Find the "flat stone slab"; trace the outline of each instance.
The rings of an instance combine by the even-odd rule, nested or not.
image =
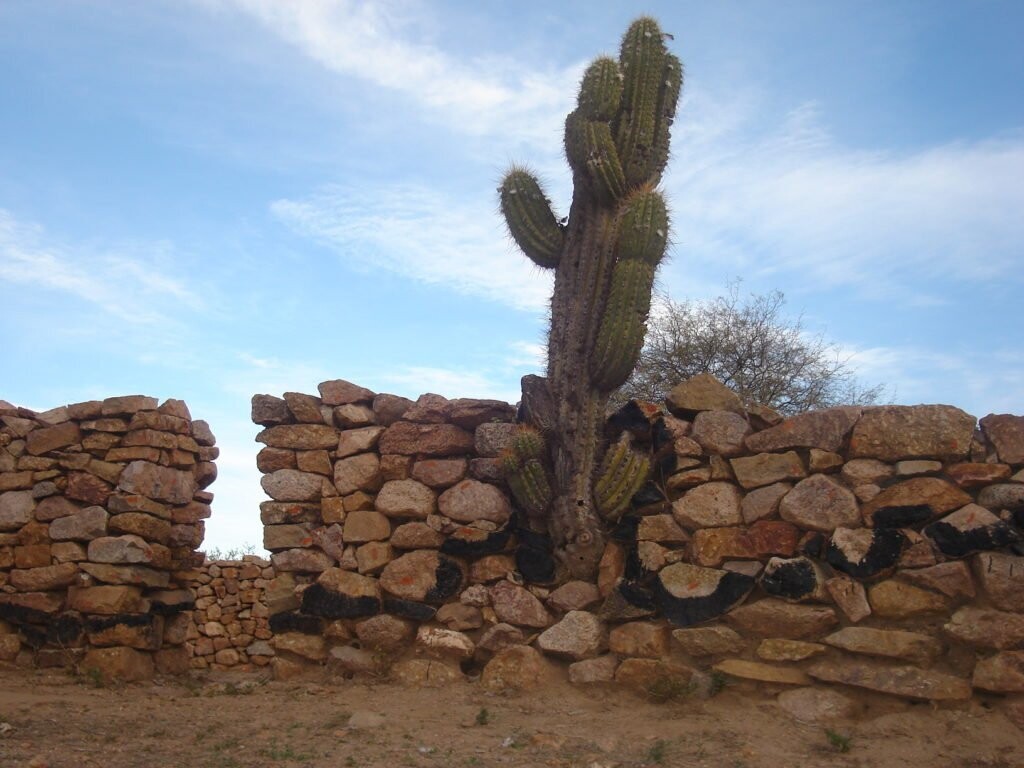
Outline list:
[[[728,659],[713,665],[713,669],[734,677],[760,682],[803,686],[810,685],[813,681],[805,673],[797,669],[789,667],[781,667],[763,663],[736,659]]]
[[[929,459],[950,460],[964,458],[969,452],[976,419],[959,408],[946,405],[917,405],[913,406],[888,406],[866,409],[854,428],[850,441],[849,456],[871,458],[892,462],[907,459]]]
[[[1003,650],[1024,648],[1024,614],[965,606],[956,611],[949,622],[943,626],[943,631],[948,637],[975,647]]]
[[[929,663],[942,654],[943,644],[933,636],[898,630],[886,630],[864,627],[846,627],[822,639],[824,643],[853,653],[901,659],[922,663]]]
[[[753,452],[764,452],[788,450],[795,448],[816,448],[827,451],[836,452],[840,450],[846,436],[854,426],[861,414],[862,409],[858,407],[837,407],[797,415],[786,419],[776,426],[746,437],[746,447]]]
[[[807,673],[815,679],[857,687],[916,700],[939,701],[955,701],[966,700],[971,697],[971,684],[964,679],[936,671],[904,666],[892,666],[848,660],[819,661],[808,668]]]
[[[792,604],[776,598],[768,598],[739,607],[727,615],[726,620],[745,633],[761,637],[784,637],[790,639],[803,639],[815,637],[835,626],[837,619],[834,609],[824,606],[815,606],[800,604]]]

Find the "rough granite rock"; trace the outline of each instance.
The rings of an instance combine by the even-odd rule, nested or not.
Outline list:
[[[821,410],[798,415],[788,418],[776,426],[753,434],[746,438],[746,447],[753,452],[763,452],[780,451],[796,448],[815,448],[832,452],[840,451],[845,439],[861,415],[862,408],[846,406]]]
[[[924,459],[957,460],[968,456],[976,419],[960,409],[946,405],[917,405],[913,406],[886,406],[866,409],[854,429],[850,439],[849,456],[880,459],[891,462],[906,459]]]
[[[500,581],[491,587],[491,597],[495,613],[499,621],[513,625],[540,628],[547,628],[553,620],[541,602],[528,590],[509,581]]]
[[[943,632],[952,639],[975,647],[1000,650],[1019,649],[1024,648],[1024,614],[1001,611],[970,606],[964,606],[957,610],[948,623],[943,626]]]
[[[375,506],[378,511],[389,517],[425,519],[437,510],[435,492],[419,481],[411,479],[388,481],[382,486],[376,498]]]
[[[389,593],[401,599],[420,602],[441,603],[460,592],[465,585],[466,579],[461,563],[436,551],[430,550],[417,550],[405,554],[387,564],[380,576],[380,585]]]
[[[810,676],[823,681],[843,684],[917,700],[954,701],[970,699],[972,687],[966,680],[936,671],[904,666],[892,666],[845,659],[821,661],[814,664],[806,670]]]
[[[826,532],[830,532],[839,527],[850,527],[860,524],[860,515],[856,498],[852,493],[829,476],[817,474],[800,481],[780,502],[779,513],[783,520],[791,522],[804,529]]]
[[[795,668],[777,666],[758,662],[735,659],[727,659],[713,665],[713,670],[738,678],[768,683],[804,686],[811,684],[812,680],[803,672]]]
[[[972,684],[975,688],[1000,693],[1024,693],[1024,651],[1006,651],[978,661],[973,673]]]
[[[694,657],[713,656],[741,653],[744,649],[746,642],[740,635],[727,626],[718,625],[713,626],[676,629],[672,631],[672,637],[681,647],[684,653]]]
[[[472,479],[465,479],[443,492],[437,500],[440,513],[457,522],[470,523],[480,520],[485,520],[501,525],[507,521],[512,511],[511,503],[505,493],[495,486]]]
[[[732,526],[739,525],[742,521],[740,507],[743,493],[734,485],[726,482],[709,482],[688,491],[684,496],[673,503],[672,514],[680,525],[689,530],[710,527]]]
[[[994,607],[1003,610],[1024,613],[1024,557],[1004,553],[986,552],[973,557],[973,570],[979,583]],[[966,567],[961,563],[943,565],[958,565],[966,571]],[[970,584],[970,576],[965,574],[966,581]]]
[[[738,483],[744,488],[749,490],[789,480],[800,480],[806,477],[806,471],[802,461],[796,451],[788,451],[784,453],[759,453],[753,456],[734,458],[729,460]]]
[[[379,449],[382,454],[417,455],[427,457],[441,457],[471,454],[475,448],[473,434],[454,425],[448,424],[426,424],[403,421],[398,421],[387,428],[380,438]]]
[[[822,639],[823,643],[854,653],[907,660],[927,666],[943,653],[943,644],[932,636],[908,631],[858,627],[846,627]]]
[[[537,647],[547,654],[576,661],[597,656],[608,648],[608,630],[598,617],[586,611],[569,611],[561,620],[544,630],[537,639]]]
[[[702,411],[728,411],[738,414],[744,414],[744,410],[740,397],[709,373],[702,373],[676,385],[666,398],[666,405],[675,416],[690,417]]]
[[[789,522],[774,520],[760,520],[747,527],[729,527],[700,529],[693,534],[691,548],[693,561],[699,565],[713,567],[728,559],[761,559],[768,556],[789,557],[796,553],[801,532]]]
[[[774,598],[767,598],[738,607],[726,616],[726,621],[745,633],[759,637],[781,637],[789,639],[805,639],[817,637],[833,627],[838,622],[834,610],[828,607],[793,604]]]
[[[533,648],[525,645],[513,645],[498,652],[485,666],[481,675],[481,684],[487,691],[498,692],[509,690],[530,690],[540,685],[548,673],[548,668],[541,654]]]
[[[945,595],[905,583],[896,579],[889,579],[868,587],[868,599],[874,615],[892,619],[904,619],[929,614],[946,612],[950,606],[950,600]]]
[[[268,496],[277,501],[315,501],[320,499],[323,485],[322,475],[303,472],[293,469],[280,469],[261,477],[261,486]]]
[[[714,410],[699,413],[694,420],[690,437],[699,443],[704,450],[710,454],[716,454],[726,457],[737,456],[744,451],[744,438],[751,433],[751,428],[745,417],[731,411]]]
[[[326,425],[302,424],[283,424],[266,428],[257,435],[255,439],[269,447],[286,449],[301,450],[334,449],[337,445],[339,433],[337,429]]]
[[[1024,416],[1005,414],[990,414],[981,419],[980,424],[982,431],[996,449],[1000,461],[1008,464],[1017,465],[1024,464]]]

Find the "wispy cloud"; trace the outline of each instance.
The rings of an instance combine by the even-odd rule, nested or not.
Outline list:
[[[277,200],[270,205],[272,213],[299,232],[313,238],[335,250],[352,266],[383,268],[415,280],[452,286],[457,290],[523,309],[536,310],[544,307],[550,292],[550,276],[542,273],[508,243],[490,199],[478,197],[470,201],[451,200],[440,192],[413,185],[350,188],[335,185],[326,187],[301,200]]]
[[[81,300],[132,325],[166,324],[170,322],[173,306],[183,305],[193,311],[203,308],[201,298],[183,280],[168,274],[136,252],[138,247],[127,246],[115,252],[109,250],[99,251],[90,246],[68,247],[50,236],[38,224],[21,222],[8,210],[0,209],[0,280],[15,284],[59,292]],[[149,250],[157,254],[166,249],[166,245],[157,245]]]
[[[751,101],[720,105],[699,92],[685,104],[678,124],[674,164],[666,180],[674,213],[674,234],[682,262],[713,260],[735,273],[774,275],[777,282],[793,280],[807,287],[855,287],[862,296],[894,298],[925,304],[939,300],[929,292],[931,280],[1024,281],[1024,220],[1019,213],[1024,207],[1024,137],[953,143],[912,151],[874,151],[845,147],[834,139],[812,103],[794,108],[779,126],[760,124]]]
[[[560,132],[562,116],[568,111],[585,61],[562,69],[525,69],[520,62],[494,56],[464,61],[428,41],[432,22],[420,4],[390,0],[368,3],[351,0],[296,0],[288,3],[275,0],[204,0],[207,6],[237,9],[253,17],[305,54],[333,72],[403,95],[448,126],[462,133],[478,136],[510,135],[519,140],[548,144]]]
[[[862,380],[869,382],[883,382],[886,388],[885,399],[898,403],[909,404],[942,402],[958,406],[979,417],[991,412],[1024,413],[1024,391],[1019,384],[1024,378],[1024,355],[1012,350],[989,351],[982,349],[960,349],[941,351],[919,345],[881,346],[841,345],[837,351]]]

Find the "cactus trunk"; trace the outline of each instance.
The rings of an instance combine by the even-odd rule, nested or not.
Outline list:
[[[629,510],[631,496],[644,484],[651,462],[632,452],[627,439],[609,447],[604,432],[608,396],[631,374],[642,344],[655,272],[668,243],[668,213],[657,187],[667,159],[668,140],[682,78],[681,64],[665,50],[664,37],[653,18],[635,20],[624,38],[618,62],[604,56],[593,63],[583,78],[577,108],[566,120],[565,150],[573,173],[574,192],[567,225],[558,224],[538,181],[520,167],[512,168],[499,190],[508,229],[525,254],[539,266],[556,270],[549,331],[547,378],[523,377],[522,416],[543,439],[544,457],[552,481],[548,497],[537,493],[538,467],[512,455],[505,464],[511,490],[531,522],[544,518],[564,575],[592,580],[606,544],[605,527]]]

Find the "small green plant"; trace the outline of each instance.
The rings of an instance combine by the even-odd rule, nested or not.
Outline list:
[[[825,729],[825,734],[830,745],[837,751],[841,753],[848,753],[851,747],[851,737],[843,735],[831,729]]]
[[[667,675],[658,678],[648,685],[645,690],[649,698],[660,704],[678,700],[690,696],[695,690],[694,684],[677,676]]]
[[[491,716],[487,708],[481,708],[478,712],[476,716],[475,721],[476,725],[481,726],[487,725],[490,722]]]
[[[725,673],[718,670],[713,670],[710,675],[708,690],[709,697],[713,697],[722,692],[728,683],[728,679]]]
[[[100,669],[93,667],[89,667],[84,670],[84,677],[93,688],[101,688],[105,687],[105,680]]]
[[[647,752],[647,760],[652,763],[660,765],[664,763],[667,755],[667,749],[670,743],[663,739],[659,739],[650,746]]]

